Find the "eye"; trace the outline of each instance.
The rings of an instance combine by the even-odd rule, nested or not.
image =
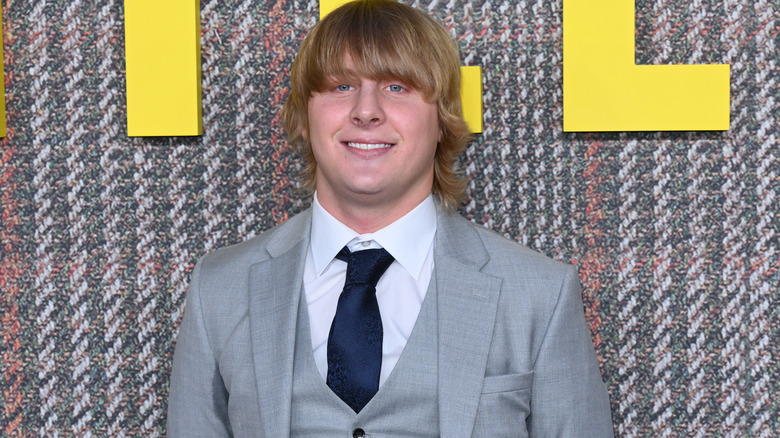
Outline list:
[[[391,84],[386,87],[387,90],[393,93],[399,93],[404,91],[405,89],[402,85],[396,84]]]
[[[347,84],[341,84],[335,87],[336,90],[342,92],[349,91],[353,89],[353,87]]]

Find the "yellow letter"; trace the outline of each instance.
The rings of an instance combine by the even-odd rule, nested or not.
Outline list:
[[[201,83],[200,66],[200,11],[199,0],[125,0],[125,31],[127,91],[127,119],[129,136],[183,136],[202,135]]]
[[[472,133],[481,133],[483,129],[482,82],[482,70],[480,66],[461,66],[461,95],[463,116]]]
[[[563,79],[564,131],[667,131],[690,130],[729,130],[729,65],[635,65],[634,2],[627,0],[564,0],[564,21],[563,46],[564,54]]]
[[[482,71],[480,66],[465,66],[461,68],[461,95],[464,118],[472,133],[481,133],[483,129],[482,81]],[[327,14],[351,0],[320,0],[319,4],[320,10],[320,19],[324,18]]]
[[[320,0],[319,5],[319,19],[321,20],[331,12],[341,6],[347,3],[352,0]]]
[[[2,38],[3,34],[2,25],[2,12],[0,9],[0,137],[6,137],[6,115],[5,100],[4,77],[3,46]]]

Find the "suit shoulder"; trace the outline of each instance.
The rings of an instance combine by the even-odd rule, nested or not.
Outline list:
[[[522,268],[538,272],[557,273],[561,275],[566,275],[576,270],[574,266],[563,262],[557,261],[537,251],[527,247],[518,242],[485,227],[462,218],[466,222],[474,229],[482,242],[486,251],[490,256],[491,264],[498,269],[504,268],[514,270]]]
[[[239,243],[220,248],[203,256],[199,262],[203,270],[224,270],[245,269],[258,262],[268,259],[274,251],[283,251],[285,247],[290,247],[303,238],[306,234],[296,231],[304,229],[308,226],[308,211],[291,217],[288,221],[273,227],[256,236]]]
[[[301,230],[307,230],[308,222],[306,214],[302,213],[293,217],[287,221],[243,242],[217,249],[201,258],[192,273],[190,283],[190,291],[188,300],[196,300],[202,302],[205,309],[220,314],[236,313],[237,318],[241,312],[226,311],[221,313],[216,309],[235,309],[245,307],[247,303],[250,274],[253,265],[266,261],[294,247],[308,236]]]

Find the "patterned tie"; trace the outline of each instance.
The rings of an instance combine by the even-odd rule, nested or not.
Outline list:
[[[336,257],[348,263],[347,268],[345,286],[339,298],[336,313],[330,331],[327,350],[328,370],[326,382],[333,392],[337,395],[357,413],[363,408],[378,390],[382,356],[383,329],[379,309],[376,298],[376,284],[394,259],[385,249],[369,249],[351,253],[345,246]]]

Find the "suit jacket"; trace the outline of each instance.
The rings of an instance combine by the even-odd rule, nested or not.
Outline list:
[[[440,208],[434,247],[434,274],[438,295],[439,370],[438,395],[441,437],[502,436],[543,436],[602,437],[613,436],[608,396],[600,375],[592,341],[584,317],[578,278],[573,267],[554,261]],[[302,274],[310,237],[310,211],[303,212],[285,223],[243,243],[215,251],[200,260],[193,273],[183,320],[176,343],[168,411],[168,432],[170,437],[235,436],[289,437],[296,320],[302,288]]]

